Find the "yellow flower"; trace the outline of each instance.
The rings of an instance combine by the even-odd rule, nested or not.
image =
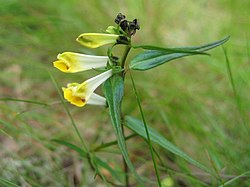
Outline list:
[[[82,34],[75,40],[84,46],[90,48],[95,48],[108,44],[116,43],[118,38],[119,38],[119,35],[114,34],[96,33],[86,33]]]
[[[58,60],[54,62],[53,63],[54,67],[55,67],[63,72],[69,73],[73,73],[87,70],[95,68],[105,67],[107,63],[108,59],[108,57],[106,56],[95,56],[82,54],[70,52],[65,52],[61,54],[58,54],[57,58]]]
[[[72,104],[76,106],[81,107],[85,106],[86,104],[99,105],[106,106],[106,99],[103,97],[94,93],[94,92],[98,86],[99,86],[109,78],[112,76],[112,69],[109,70],[89,79],[81,84],[77,83],[71,83],[67,85],[67,88],[63,88],[64,96],[64,98]]]

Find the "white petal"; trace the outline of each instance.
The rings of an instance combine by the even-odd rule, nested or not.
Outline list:
[[[90,97],[88,101],[87,100],[87,104],[95,105],[106,106],[107,105],[106,100],[105,98],[97,94],[93,93]]]
[[[87,88],[86,95],[86,99],[88,99],[90,95],[94,92],[97,87],[98,87],[109,78],[112,76],[112,69],[109,70],[87,80],[86,83]]]
[[[76,54],[76,59],[79,61],[81,68],[87,69],[91,69],[96,68],[105,67],[107,65],[108,57],[106,56],[95,56],[82,54],[78,54],[77,56]]]

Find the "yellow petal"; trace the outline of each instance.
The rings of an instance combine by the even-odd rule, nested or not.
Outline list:
[[[64,72],[68,72],[70,68],[65,62],[66,61],[58,60],[54,62],[53,63],[54,67],[55,67],[61,71]]]
[[[82,98],[77,96],[74,96],[72,91],[71,87],[67,88],[63,88],[64,96],[64,98],[72,104],[79,107],[82,107],[86,105],[86,103],[85,99]]]
[[[86,47],[92,48],[96,48],[107,44],[116,43],[117,39],[118,39],[119,35],[113,34],[95,33],[86,33],[82,34],[75,40]]]
[[[73,97],[70,103],[76,106],[81,107],[85,106],[86,104],[85,100],[84,100],[79,97]]]
[[[86,105],[86,103],[90,104],[106,106],[106,99],[94,93],[95,89],[112,76],[112,69],[110,69],[96,76],[91,78],[84,82],[80,84],[78,83],[71,83],[67,85],[67,88],[62,88],[64,93],[64,98],[72,104],[78,106],[78,107],[82,107]]]

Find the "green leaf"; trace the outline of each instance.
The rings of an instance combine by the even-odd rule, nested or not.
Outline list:
[[[77,146],[66,141],[55,139],[53,139],[51,140],[57,143],[65,146],[77,152],[83,157],[87,158],[87,153],[82,150],[82,149]]]
[[[184,159],[190,163],[203,170],[210,173],[210,170],[206,167],[200,163],[196,161],[186,154],[173,144],[166,139],[166,138],[161,135],[155,130],[152,128],[148,126],[148,130],[150,135],[151,141],[156,143],[162,147],[163,148]],[[143,123],[139,120],[133,117],[129,116],[125,116],[125,125],[130,129],[138,134],[144,138],[147,139],[147,137]]]
[[[129,66],[131,69],[143,71],[146,70],[153,68],[170,61],[176,59],[181,58],[187,56],[196,55],[201,53],[202,54],[207,54],[203,52],[211,49],[221,45],[227,41],[228,41],[229,37],[227,37],[223,39],[212,43],[200,46],[189,47],[169,48],[163,48],[152,46],[147,45],[145,46],[140,46],[136,48],[142,48],[147,49],[147,50],[141,53],[140,53],[132,59]]]
[[[160,51],[171,54],[172,53],[186,53],[197,54],[210,55],[204,52],[198,51],[196,51],[191,49],[179,48],[164,48],[156,46],[148,45],[139,45],[137,46],[133,46],[133,48],[138,49],[136,48],[140,48],[148,50],[153,50]]]
[[[118,145],[124,158],[124,159],[132,173],[133,173],[137,180],[137,181],[141,183],[141,180],[134,167],[129,157],[128,151],[126,147],[125,139],[123,133],[121,121],[121,103],[123,95],[124,87],[124,83],[123,79],[120,75],[116,74],[113,76],[104,83],[104,90],[107,101],[109,107],[109,111],[114,131],[117,139]]]

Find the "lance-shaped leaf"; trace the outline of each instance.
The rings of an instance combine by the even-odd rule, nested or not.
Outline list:
[[[83,157],[87,158],[87,154],[84,150],[77,146],[73,144],[63,140],[55,139],[53,139],[51,140],[57,143],[65,146],[75,151],[81,155]]]
[[[162,147],[163,148],[184,159],[190,163],[203,170],[210,173],[209,169],[200,163],[196,161],[189,156],[169,141],[155,130],[152,128],[148,126],[148,129],[151,141],[156,143]],[[125,125],[130,129],[144,138],[147,139],[147,137],[144,125],[141,121],[133,117],[129,116],[125,116]]]
[[[185,47],[171,48],[162,48],[154,46],[144,45],[146,46],[136,46],[133,48],[139,48],[146,49],[146,51],[144,51],[136,56],[131,61],[129,66],[131,69],[143,71],[146,70],[153,68],[170,61],[176,59],[188,56],[200,54],[207,54],[203,52],[206,51],[221,45],[227,41],[228,41],[229,37],[227,37],[223,39],[212,43],[200,46]]]
[[[109,107],[109,111],[113,127],[117,140],[118,145],[120,149],[125,161],[127,164],[130,170],[134,175],[136,177],[137,181],[141,183],[141,180],[134,167],[129,157],[128,151],[126,147],[125,139],[123,134],[121,120],[121,101],[123,96],[124,88],[124,82],[121,76],[117,74],[107,80],[104,84],[104,90],[107,102]]]

